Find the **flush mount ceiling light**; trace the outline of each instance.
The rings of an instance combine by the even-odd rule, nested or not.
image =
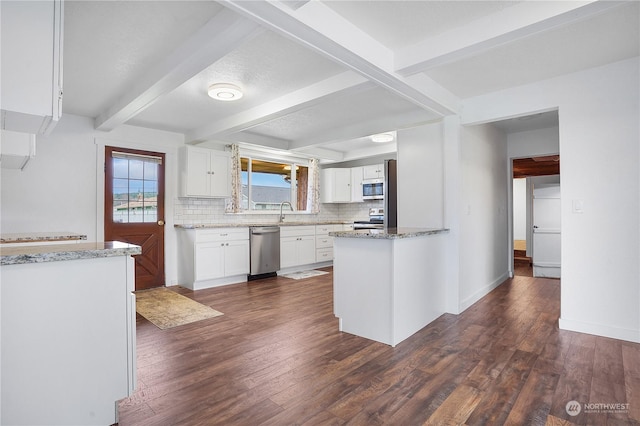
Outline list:
[[[216,83],[209,86],[208,90],[208,94],[211,98],[222,101],[234,101],[239,99],[243,97],[243,93],[241,89],[237,86],[233,84],[227,83]]]
[[[383,133],[379,134],[376,134],[371,136],[371,140],[374,142],[379,143],[390,142],[394,140],[394,137],[392,133]]]

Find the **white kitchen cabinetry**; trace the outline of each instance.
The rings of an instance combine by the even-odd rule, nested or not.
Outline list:
[[[29,133],[49,134],[58,122],[62,112],[62,85],[63,81],[62,64],[63,32],[63,2],[59,0],[41,1],[0,1],[1,29],[1,49],[2,53],[1,70],[1,120],[3,129]]]
[[[351,170],[351,202],[363,202],[363,192],[362,185],[364,173],[364,167],[352,167]]]
[[[117,401],[132,394],[136,384],[136,316],[134,288],[134,259],[128,255],[115,255],[111,257],[81,258],[69,260],[3,265],[1,294],[2,348],[2,417],[0,423],[4,425],[109,425],[117,422]],[[74,246],[83,246],[76,251],[96,250],[96,244],[59,246],[51,251],[60,254],[61,250],[74,254]],[[30,248],[25,257],[35,256]]]
[[[330,236],[328,232],[346,231],[353,230],[353,224],[329,224],[327,225],[316,225],[316,262],[320,263],[321,262],[333,261],[333,249],[334,237]]]
[[[363,179],[380,179],[384,178],[384,164],[378,164],[374,165],[363,166]]]
[[[280,228],[280,269],[290,268],[298,266],[312,264],[316,262],[316,235],[315,226],[284,226]]]
[[[180,197],[197,197],[206,198],[227,197],[231,197],[231,186],[230,177],[231,157],[229,152],[187,146],[180,148]]]
[[[194,290],[213,287],[238,282],[246,281],[249,270],[249,230],[245,227],[240,228],[190,229],[184,229],[179,232],[179,266],[178,271],[180,284]]]
[[[332,203],[351,202],[351,168],[328,168],[321,170],[320,179],[320,201],[323,203]]]
[[[333,237],[329,236],[329,232],[335,231],[339,229],[341,230],[342,225],[335,225],[331,224],[327,225],[316,225],[316,262],[333,261]]]

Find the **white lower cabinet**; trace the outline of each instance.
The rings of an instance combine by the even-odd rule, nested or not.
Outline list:
[[[184,229],[179,232],[179,260],[178,264],[179,284],[194,290],[245,281],[249,272],[249,228],[188,229]]]
[[[333,247],[334,237],[330,236],[329,232],[353,230],[353,224],[328,224],[326,225],[316,225],[316,262],[320,262],[333,261]]]
[[[316,262],[333,261],[333,237],[329,236],[329,232],[335,231],[337,229],[341,229],[341,225],[335,225],[331,224],[327,225],[316,225]]]
[[[281,236],[280,243],[280,269],[288,268],[303,265],[312,264],[316,262],[316,245],[315,226],[283,226],[280,231]]]

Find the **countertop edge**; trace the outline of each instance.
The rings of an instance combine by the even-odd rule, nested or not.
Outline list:
[[[449,228],[435,229],[407,228],[392,228],[388,229],[372,230],[371,229],[347,231],[338,231],[330,232],[329,235],[334,237],[343,238],[376,239],[397,239],[412,238],[430,235],[440,234],[449,232]]]
[[[40,263],[73,260],[103,258],[121,256],[128,256],[141,254],[142,250],[140,246],[115,241],[111,242],[65,244],[31,247],[14,247],[2,249],[0,246],[0,266]]]
[[[21,243],[53,242],[60,241],[62,245],[66,241],[87,241],[87,235],[68,232],[45,232],[41,233],[16,233],[0,234],[0,244]]]

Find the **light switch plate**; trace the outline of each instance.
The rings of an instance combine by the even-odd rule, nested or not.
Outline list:
[[[572,212],[578,214],[584,213],[584,204],[583,200],[573,200],[572,205]]]

